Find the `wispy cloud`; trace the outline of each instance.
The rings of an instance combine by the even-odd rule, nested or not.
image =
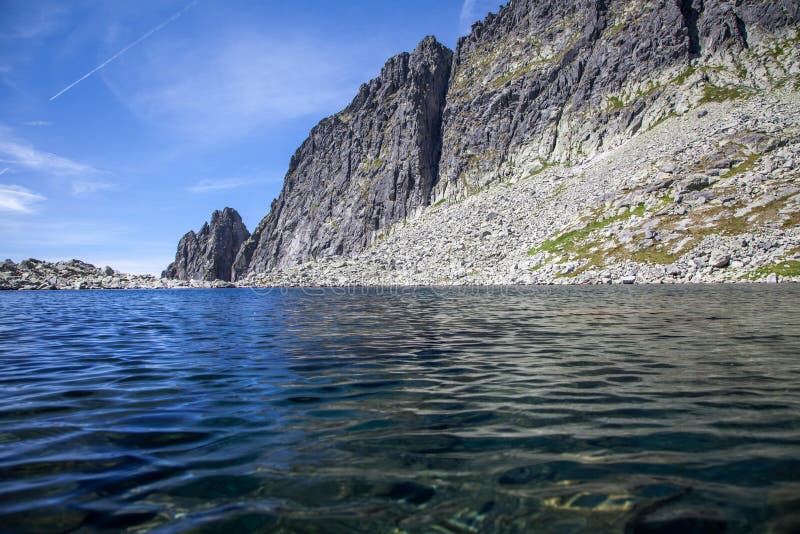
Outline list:
[[[239,179],[225,179],[215,180],[207,179],[201,180],[189,188],[190,191],[194,193],[205,193],[236,189],[243,187],[261,183],[267,183],[271,180],[245,178]]]
[[[37,217],[30,219],[21,219],[17,217],[0,217],[0,242],[4,247],[12,249],[25,248],[37,254],[36,250],[43,252],[55,249],[66,250],[69,254],[78,253],[73,250],[84,247],[108,247],[118,244],[122,241],[133,241],[136,235],[132,228],[124,225],[110,224],[100,224],[96,221],[43,217]],[[55,212],[51,215],[57,216]]]
[[[18,92],[24,92],[13,78],[12,73],[21,65],[26,65],[32,62],[36,56],[36,51],[44,39],[59,29],[64,21],[64,16],[68,9],[66,3],[47,0],[39,0],[35,2],[17,2],[5,0],[0,0],[0,83]]]
[[[466,34],[470,32],[472,24],[484,18],[490,12],[499,8],[498,4],[499,0],[464,0],[459,17],[459,29],[462,34]]]
[[[194,0],[164,21],[153,28],[97,66],[60,91],[50,98],[50,101],[53,101],[80,83],[104,68],[134,47],[138,45],[171,23],[178,19],[198,2]]]
[[[35,205],[45,200],[46,198],[24,187],[16,185],[4,185],[0,184],[0,211],[26,214],[34,211]]]
[[[86,175],[99,173],[99,171],[91,166],[45,151],[37,149],[32,144],[10,137],[6,129],[0,128],[0,162],[12,166],[17,166],[51,175],[64,176]]]
[[[21,123],[25,126],[34,127],[48,127],[53,125],[53,123],[49,121],[39,120],[35,120],[37,121],[28,121]]]
[[[195,141],[212,143],[232,139],[255,128],[301,117],[331,113],[343,107],[356,93],[366,74],[360,60],[363,51],[353,45],[333,45],[308,36],[266,34],[254,29],[230,30],[221,27],[203,41],[181,41],[173,37],[156,41],[143,50],[144,56],[126,62],[126,68],[104,72],[103,78],[114,93],[135,115],[164,129]]]
[[[80,197],[87,196],[102,191],[113,189],[115,185],[110,183],[97,181],[77,181],[72,183],[72,192],[73,196]]]
[[[7,1],[2,4],[3,18],[0,24],[0,40],[22,40],[35,39],[50,33],[57,27],[65,11],[64,7],[55,2],[38,1],[40,2],[20,3],[16,6]]]

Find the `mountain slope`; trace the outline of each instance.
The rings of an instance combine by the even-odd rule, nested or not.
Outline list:
[[[390,228],[375,244],[355,257],[325,260],[254,277],[249,282],[262,285],[345,285],[617,283],[669,283],[765,280],[800,280],[800,99],[796,90],[785,87],[777,91],[742,99],[705,103],[683,116],[673,117],[616,148],[577,165],[552,165],[537,173],[498,182],[460,201],[433,207],[418,218]]]
[[[232,278],[243,283],[447,283],[574,282],[619,279],[638,273],[638,280],[688,280],[733,279],[764,274],[772,261],[782,261],[781,250],[791,257],[796,226],[793,165],[797,154],[795,105],[800,96],[800,0],[568,0],[556,3],[537,0],[515,0],[475,25],[452,53],[429,36],[413,52],[390,59],[379,77],[364,85],[349,108],[321,122],[292,158],[283,190],[267,215],[236,255]],[[751,251],[748,263],[726,260],[727,237],[769,235],[779,246],[766,255]],[[726,264],[707,271],[677,265],[695,252],[706,258],[693,263]],[[705,252],[718,237],[717,258]],[[635,224],[648,225],[639,241]],[[603,170],[613,164],[618,177]],[[770,205],[765,212],[752,203]],[[775,268],[787,276],[792,268]]]
[[[411,54],[401,54],[387,61],[379,77],[362,86],[358,95],[345,110],[320,122],[292,158],[282,192],[236,259],[236,276],[290,266],[312,258],[340,255],[360,250],[370,243],[375,231],[413,214],[430,203],[430,193],[437,177],[440,148],[440,121],[453,53],[430,37],[423,40]]]
[[[697,82],[702,80],[705,87],[765,87],[771,79],[788,73],[782,64],[744,52],[771,37],[795,37],[799,2],[752,0],[740,2],[686,0],[547,2],[536,0],[516,0],[496,14],[473,26],[473,32],[458,43],[445,113],[441,173],[434,197],[462,196],[497,179],[514,175],[519,165],[577,162],[616,146],[670,114],[685,112],[700,92]]]

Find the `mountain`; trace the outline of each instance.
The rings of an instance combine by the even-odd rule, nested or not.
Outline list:
[[[427,36],[413,52],[390,58],[379,77],[364,85],[348,108],[318,124],[292,158],[283,188],[270,211],[234,256],[231,278],[244,283],[286,284],[393,283],[502,283],[587,282],[608,280],[669,281],[729,280],[780,273],[791,278],[800,244],[797,225],[797,177],[800,71],[800,0],[737,0],[566,0],[558,3],[535,0],[513,0],[460,39],[454,53]],[[219,275],[192,261],[195,276],[209,278]],[[761,241],[774,245],[765,249],[749,244]]]
[[[317,125],[292,158],[282,192],[237,257],[235,269],[237,276],[282,268],[316,258],[348,254],[368,246],[377,231],[414,214],[429,205],[431,192],[437,180],[441,145],[441,121],[453,53],[431,37],[426,37],[411,54],[404,53],[390,59],[383,68],[379,77],[362,86],[357,96],[347,108]]]
[[[236,255],[250,235],[237,211],[227,207],[221,211],[213,211],[210,223],[204,223],[199,232],[190,231],[181,238],[174,262],[162,273],[162,278],[183,280],[230,281],[232,277],[232,268]]]

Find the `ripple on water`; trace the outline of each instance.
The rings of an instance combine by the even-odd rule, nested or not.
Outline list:
[[[11,532],[136,531],[475,532],[790,532],[800,530],[800,343],[799,288],[739,287],[557,288],[379,291],[215,291],[8,293],[0,295],[0,314],[26,320],[0,321],[0,527]]]

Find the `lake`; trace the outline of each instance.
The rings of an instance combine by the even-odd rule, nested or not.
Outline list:
[[[0,297],[0,530],[18,532],[152,531],[157,532],[708,532],[799,531],[800,523],[800,286],[574,287],[372,290],[249,290],[5,292]]]

